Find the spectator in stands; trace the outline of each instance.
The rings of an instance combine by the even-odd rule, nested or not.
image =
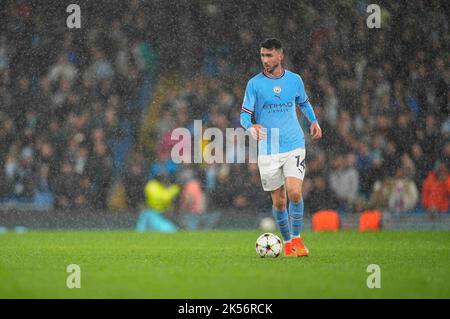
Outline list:
[[[415,176],[414,177],[414,181],[416,184],[419,190],[423,189],[422,188],[423,183],[427,175],[431,168],[428,163],[428,160],[423,151],[422,148],[419,143],[414,143],[411,148],[411,157],[413,161],[416,168]]]
[[[414,182],[409,176],[410,174],[410,168],[403,166],[399,168],[398,167],[395,177],[391,179],[387,187],[388,189],[388,207],[391,212],[396,213],[400,213],[411,212],[416,206],[418,202],[418,196],[419,196],[417,187]]]
[[[146,200],[146,208],[141,213],[137,221],[136,228],[138,232],[150,231],[171,232],[175,232],[177,229],[176,225],[169,219],[164,216],[167,212],[167,211],[172,209],[174,199],[179,194],[180,190],[179,185],[171,183],[169,175],[165,171],[160,171],[155,179],[149,180],[144,189]]]
[[[61,166],[60,172],[55,180],[53,189],[55,190],[56,202],[56,207],[59,209],[72,209],[74,205],[74,193],[75,185],[78,185],[78,180],[72,166],[69,161],[65,161]]]
[[[256,163],[252,163],[248,165],[249,172],[248,177],[248,186],[245,190],[245,195],[248,199],[248,212],[251,213],[255,212],[259,214],[267,214],[267,207],[270,207],[270,203],[271,199],[266,192],[260,192],[260,184],[261,184],[259,171]]]
[[[53,193],[54,191],[52,188],[52,183],[50,179],[50,168],[48,164],[42,163],[38,169],[36,181],[36,186],[34,194],[34,203],[39,206],[43,206],[44,208],[48,208],[54,206],[54,197]]]
[[[18,132],[17,131],[13,121],[9,116],[5,115],[1,118],[0,119],[1,123],[0,130],[0,143],[1,147],[0,150],[0,159],[4,159],[8,152],[10,147],[17,137]]]
[[[229,187],[232,183],[230,176],[230,167],[227,165],[222,165],[217,172],[217,176],[215,186],[213,190],[211,191],[210,200],[212,207],[212,209],[220,211],[224,211],[230,208],[230,203],[232,203],[233,196],[235,191],[233,187]]]
[[[107,148],[105,144],[100,142],[94,145],[93,154],[89,161],[87,163],[86,173],[90,178],[94,185],[95,191],[95,195],[93,199],[93,206],[98,209],[107,209],[107,198],[108,192],[110,188],[112,180],[112,174],[113,164],[110,158],[107,153]]]
[[[34,163],[34,156],[33,151],[30,147],[25,147],[22,151],[20,160],[19,164],[15,173],[15,195],[20,198],[27,200],[31,200],[34,194],[35,189],[36,185],[36,179]]]
[[[65,79],[66,81],[73,82],[77,75],[77,70],[74,65],[69,62],[68,57],[66,52],[60,54],[56,63],[50,67],[47,77],[50,83],[54,83],[59,82],[60,79]]]
[[[388,212],[389,206],[389,196],[391,187],[391,183],[389,175],[385,175],[382,179],[376,180],[372,187],[372,191],[367,208],[371,209],[375,209],[384,212]]]
[[[361,143],[358,149],[357,162],[357,168],[359,173],[360,181],[359,180],[360,186],[360,190],[362,195],[367,196],[370,190],[372,180],[371,182],[370,178],[371,170],[373,164],[372,159],[370,155],[370,151],[369,146],[365,143]]]
[[[393,142],[396,145],[398,154],[402,154],[409,151],[410,147],[416,140],[415,134],[416,130],[411,120],[411,116],[409,112],[402,112],[398,117],[397,121],[397,125],[393,126],[389,134],[389,140]]]
[[[435,114],[431,113],[425,115],[425,122],[423,126],[419,128],[417,134],[418,140],[423,150],[424,154],[426,154],[427,163],[431,168],[438,159],[439,157],[439,152],[442,148],[443,140],[441,135],[439,126],[438,121]]]
[[[401,154],[398,153],[396,144],[393,142],[387,142],[387,143],[382,154],[383,160],[383,169],[385,173],[389,176],[395,176],[396,172],[399,167],[399,158]]]
[[[94,192],[92,183],[89,176],[86,174],[82,174],[84,175],[77,176],[77,184],[73,191],[73,207],[77,209],[89,209],[87,210],[93,209],[91,204],[94,200],[95,193]]]
[[[321,174],[317,174],[312,178],[312,182],[313,186],[308,195],[306,209],[305,211],[312,214],[320,210],[327,209],[337,210],[339,207],[339,200],[330,188],[329,188],[327,180],[325,176]]]
[[[330,173],[330,187],[340,202],[339,209],[340,212],[350,212],[351,206],[357,199],[359,190],[359,174],[355,167],[356,163],[356,157],[352,154],[348,154],[346,155],[338,155],[334,161],[333,164],[334,171]]]
[[[422,190],[422,204],[428,213],[442,213],[449,212],[450,198],[450,175],[448,172],[448,165],[443,161],[437,161],[434,170],[429,173],[424,182]]]
[[[170,177],[174,177],[177,173],[178,165],[173,162],[170,156],[170,153],[166,152],[162,153],[158,153],[158,159],[151,164],[150,169],[148,175],[148,179],[153,179],[154,177],[162,172],[167,173]]]
[[[215,226],[220,216],[220,213],[216,211],[213,212],[208,210],[206,198],[203,190],[201,182],[195,175],[194,170],[189,167],[180,172],[179,179],[182,186],[179,206],[180,208],[180,220],[182,225],[185,229],[192,230],[202,228],[207,229]]]

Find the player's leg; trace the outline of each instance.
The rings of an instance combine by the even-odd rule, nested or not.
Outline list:
[[[289,214],[291,227],[293,251],[299,256],[307,256],[309,252],[307,248],[304,246],[301,233],[303,222],[304,204],[302,196],[302,185],[305,172],[305,149],[298,149],[300,150],[295,150],[283,166],[283,171],[286,178],[285,183],[289,201]]]
[[[300,237],[303,221],[303,217],[304,205],[302,197],[302,180],[296,177],[288,176],[286,179],[286,187],[288,195],[289,201],[289,211],[291,223],[291,229],[292,237]]]
[[[283,184],[282,186],[275,190],[276,191],[271,191],[272,203],[273,203],[272,210],[273,215],[277,223],[279,229],[282,235],[284,244],[284,256],[291,256],[293,255],[292,251],[291,234],[289,222],[289,217],[287,209],[287,201],[286,190]]]
[[[285,180],[279,159],[279,154],[274,155],[263,155],[258,157],[258,165],[261,177],[262,184],[264,191],[270,191],[272,199],[272,213],[280,231],[286,248],[286,243],[290,243],[291,236],[290,233],[289,218],[287,208],[287,200],[286,191],[284,185]],[[290,253],[290,247],[287,251],[285,248],[285,255]]]
[[[291,237],[289,223],[289,218],[287,208],[287,202],[286,191],[284,185],[275,190],[271,191],[272,203],[273,203],[272,208],[272,212],[282,236],[284,242],[290,241]]]
[[[291,224],[292,240],[292,249],[295,254],[300,257],[309,255],[308,248],[304,245],[303,240],[301,236],[301,232],[303,221],[304,205],[301,193],[302,185],[302,180],[298,178],[290,176],[286,178],[286,188],[288,193],[289,203],[289,215]]]

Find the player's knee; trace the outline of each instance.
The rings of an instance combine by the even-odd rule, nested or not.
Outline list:
[[[299,202],[302,200],[302,195],[300,191],[296,190],[294,191],[289,192],[288,197],[289,195],[289,200],[292,202],[298,203]]]

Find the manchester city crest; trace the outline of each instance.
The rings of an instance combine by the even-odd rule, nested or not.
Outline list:
[[[273,89],[274,93],[278,94],[281,93],[281,87],[279,86],[275,86]]]

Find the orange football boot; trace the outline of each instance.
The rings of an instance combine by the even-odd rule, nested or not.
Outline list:
[[[293,257],[297,256],[293,253],[292,248],[292,243],[291,241],[289,242],[284,243],[284,256],[287,257]]]
[[[292,248],[291,246],[292,253],[299,257],[304,257],[309,255],[309,251],[307,247],[304,245],[301,237],[296,237],[292,239]]]

